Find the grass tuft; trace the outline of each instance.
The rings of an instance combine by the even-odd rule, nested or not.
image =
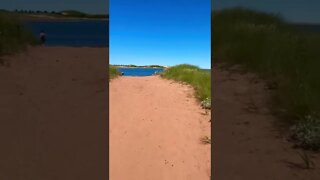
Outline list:
[[[201,138],[200,139],[201,143],[204,144],[211,144],[211,139],[209,137],[205,136]]]
[[[306,169],[313,169],[315,168],[315,164],[312,160],[311,157],[306,153],[308,152],[303,151],[302,153],[298,152],[299,157],[303,160],[305,168]]]
[[[306,149],[319,150],[320,148],[320,121],[318,116],[314,115],[309,115],[301,119],[301,121],[295,124],[291,129],[293,133],[293,139],[294,139],[298,142],[300,146],[306,148]]]
[[[109,80],[110,80],[120,75],[120,74],[116,67],[109,65]]]
[[[194,87],[196,92],[196,97],[203,103],[201,103],[204,108],[211,108],[211,75],[209,71],[206,71],[199,68],[199,67],[187,64],[183,64],[174,66],[167,68],[162,74],[161,72],[161,76],[168,79],[172,79],[177,81],[186,83]]]
[[[4,12],[0,12],[0,55],[15,53],[18,51],[25,49],[28,45],[35,45],[38,43],[32,32],[28,31],[18,19],[13,15],[9,13]]]

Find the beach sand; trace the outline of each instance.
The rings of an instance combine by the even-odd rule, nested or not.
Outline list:
[[[310,158],[316,165],[315,169],[305,169],[306,165],[298,153],[302,149],[293,149],[293,143],[287,141],[287,134],[282,134],[280,128],[275,122],[280,122],[269,109],[272,105],[270,101],[272,92],[266,88],[265,82],[252,73],[244,73],[243,69],[238,67],[226,68],[220,65],[213,68],[213,75],[214,79],[213,88],[213,135],[214,139],[213,154],[213,179],[238,180],[320,180],[320,158],[319,154],[309,152]]]
[[[110,180],[209,180],[211,168],[210,155],[211,148],[210,144],[202,144],[200,139],[206,136],[210,137],[210,112],[206,114],[194,97],[193,90],[190,86],[184,85],[168,80],[163,79],[159,76],[139,77],[126,77],[124,76],[111,80],[110,85],[110,157]]]
[[[42,180],[46,179],[67,180],[75,179],[79,180],[98,179],[107,179],[106,169],[108,164],[107,157],[108,148],[107,143],[108,124],[107,120],[108,116],[107,84],[108,48],[71,48],[59,47],[55,48],[37,47],[16,55],[4,57],[2,58],[6,65],[0,67],[0,80],[1,84],[0,93],[0,140],[1,144],[0,153],[0,179],[9,179]]]
[[[108,48],[73,48],[59,47],[55,48],[37,47],[16,55],[1,57],[3,65],[0,65],[0,140],[2,144],[0,150],[0,179],[13,179],[38,180],[49,179],[70,180],[107,179],[106,172],[108,164],[107,155],[110,155],[110,180],[142,179],[163,180],[204,180],[210,178],[210,144],[201,144],[200,138],[210,135],[210,113],[206,114],[194,97],[192,88],[157,76],[143,77],[121,77],[111,80],[109,93],[107,89]],[[287,141],[273,123],[279,120],[268,110],[271,91],[266,89],[263,81],[252,74],[244,74],[236,68],[232,70],[219,67],[213,69],[214,82],[213,87],[213,131],[214,143],[213,148],[212,177],[216,179],[237,180],[248,179],[271,180],[275,179],[310,180],[320,180],[320,154],[310,153],[311,159],[316,165],[315,169],[304,169],[304,163],[297,152],[301,150],[292,148],[293,144]],[[110,103],[110,154],[108,146],[108,115],[107,110]],[[110,94],[110,102],[106,97]]]

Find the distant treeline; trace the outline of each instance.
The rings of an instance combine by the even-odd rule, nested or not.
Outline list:
[[[102,19],[109,18],[109,15],[107,14],[89,14],[74,10],[56,11],[50,11],[42,10],[44,11],[36,10],[31,10],[18,9],[14,10],[14,13],[24,14],[37,15],[48,15],[58,17],[67,17],[84,18],[95,18]]]

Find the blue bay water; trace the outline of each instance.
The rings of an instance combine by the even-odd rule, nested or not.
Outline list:
[[[46,43],[47,46],[60,46],[83,47],[109,47],[109,21],[105,20],[82,20],[80,21],[59,21],[37,22],[27,22],[26,25],[38,38],[41,30],[45,30],[47,40]]]
[[[163,69],[161,68],[118,68],[118,71],[122,72],[125,74],[122,76],[150,76],[152,75],[156,72],[163,72]]]

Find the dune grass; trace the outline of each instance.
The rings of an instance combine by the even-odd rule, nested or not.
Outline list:
[[[320,55],[319,51],[320,37],[320,33],[313,33],[297,29],[292,25],[284,21],[281,17],[271,14],[263,13],[241,8],[235,8],[214,12],[212,15],[212,45],[213,63],[226,62],[232,64],[239,64],[244,65],[247,69],[257,73],[276,84],[274,103],[274,110],[284,112],[290,125],[296,126],[294,129],[300,129],[299,135],[295,135],[302,144],[306,147],[320,149],[320,128],[319,124],[320,104],[320,75],[319,71],[320,63]],[[314,127],[305,129],[304,127]]]
[[[14,53],[18,51],[22,50],[28,46],[26,45],[36,45],[37,41],[33,34],[25,28],[19,20],[13,15],[9,13],[4,12],[0,12],[0,55]]]
[[[163,77],[168,79],[172,79],[178,81],[186,83],[194,87],[196,92],[196,97],[200,100],[203,107],[206,108],[211,108],[211,75],[209,71],[205,71],[196,66],[185,64],[180,64],[182,65],[178,65],[165,69],[165,71],[160,75]]]
[[[120,74],[116,67],[109,65],[109,80],[110,80],[120,75]]]

